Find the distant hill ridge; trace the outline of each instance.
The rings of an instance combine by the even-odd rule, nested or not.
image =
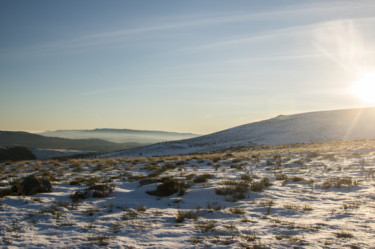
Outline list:
[[[149,130],[142,130],[128,129],[124,129],[104,128],[96,128],[94,129],[81,129],[63,130],[47,131],[39,133],[38,134],[48,133],[57,132],[87,132],[91,133],[102,132],[113,132],[132,133],[141,134],[145,133],[152,134],[165,134],[174,135],[172,134],[178,135],[197,136],[199,135],[197,134],[190,133],[172,132],[165,131]]]
[[[121,150],[146,144],[134,143],[115,143],[102,140],[98,139],[70,139],[54,137],[47,137],[40,135],[25,132],[5,131],[0,131],[0,146],[8,147],[13,146],[22,146],[26,147],[30,149],[59,149],[76,150],[98,152],[107,152]]]
[[[154,130],[144,130],[126,129],[122,129],[104,128],[95,128],[97,129],[89,130],[85,130],[88,132],[118,132],[141,133],[161,134],[170,134],[170,135],[174,134],[179,135],[198,136],[198,134],[189,133],[177,132],[162,131]]]
[[[375,108],[364,108],[360,109],[354,109],[327,111],[312,112],[292,115],[282,115],[266,120],[243,125],[211,134],[195,138],[177,141],[154,144],[149,146],[136,148],[114,153],[104,155],[104,157],[125,157],[154,156],[180,154],[192,153],[210,151],[232,147],[252,145],[270,145],[300,143],[321,142],[335,140],[375,139]]]
[[[92,138],[104,140],[117,143],[131,142],[146,143],[148,144],[160,142],[193,138],[199,136],[198,134],[188,133],[171,132],[163,131],[143,130],[123,129],[101,128],[90,130],[66,130],[46,131],[38,134],[41,135],[51,137],[56,137],[74,139],[88,139]]]

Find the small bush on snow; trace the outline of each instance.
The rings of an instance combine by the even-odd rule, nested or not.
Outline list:
[[[203,232],[208,232],[214,230],[216,226],[216,221],[212,220],[208,221],[202,222],[196,224],[196,227],[200,229],[202,233]]]
[[[197,220],[198,218],[198,217],[197,213],[190,210],[185,212],[180,210],[179,210],[176,217],[176,223],[180,223],[184,221],[186,219],[190,219]]]
[[[214,175],[210,174],[209,174],[205,173],[207,174],[200,175],[194,178],[193,182],[196,183],[202,183],[207,182],[207,180],[214,177]]]
[[[176,193],[180,196],[184,195],[187,190],[190,186],[183,181],[168,177],[162,179],[162,183],[158,185],[156,190],[148,191],[145,192],[148,194],[158,196],[168,196],[172,195]]]

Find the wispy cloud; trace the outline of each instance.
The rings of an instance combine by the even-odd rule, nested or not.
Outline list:
[[[282,28],[266,30],[267,31],[261,31],[257,33],[246,36],[237,37],[229,39],[221,40],[190,47],[186,49],[187,51],[196,52],[207,49],[211,49],[241,44],[276,39],[282,37],[282,36],[287,37],[316,36],[317,30],[322,29],[322,27],[332,26],[332,23],[336,23],[336,27],[338,22],[330,22],[318,22],[309,24],[293,26]],[[366,23],[371,23],[375,22],[375,18],[373,17],[371,18],[368,17],[364,18],[351,19],[347,22],[354,23],[361,23],[362,25]],[[326,34],[327,36],[331,36],[334,34]],[[344,21],[339,21],[340,22]]]
[[[353,52],[341,53],[334,53],[326,51],[323,50],[323,51],[315,53],[307,53],[283,55],[268,56],[258,57],[247,57],[230,60],[226,61],[226,63],[241,63],[253,61],[265,61],[290,60],[307,59],[311,58],[312,59],[317,58],[328,57],[338,64],[339,64],[344,67],[343,68],[347,69],[347,67],[342,65],[340,61],[336,58],[340,56],[353,56]],[[355,55],[358,56],[371,56],[375,54],[375,50],[363,50],[361,51],[356,51]]]
[[[62,40],[54,42],[42,44],[28,48],[35,51],[39,51],[43,50],[49,52],[65,50],[70,50],[94,47],[103,46],[108,46],[117,43],[123,43],[131,40],[136,37],[156,32],[172,30],[179,30],[186,27],[203,26],[215,25],[228,23],[245,22],[261,19],[269,19],[276,20],[282,18],[287,18],[291,16],[304,15],[313,16],[325,12],[333,13],[343,11],[353,10],[360,7],[363,8],[363,4],[359,6],[350,2],[344,1],[333,4],[324,2],[318,5],[306,4],[297,4],[294,6],[287,6],[282,9],[259,12],[246,12],[244,11],[223,13],[196,14],[192,15],[161,17],[149,20],[144,20],[132,27],[120,28],[112,30],[105,30],[95,33],[87,34],[70,39]],[[212,44],[202,45],[192,49],[202,49],[206,47],[221,46],[247,42],[251,40],[273,37],[278,35],[282,32],[292,31],[299,27],[291,28],[281,30],[276,34],[272,34],[275,30],[251,37],[246,37],[223,41]]]
[[[191,47],[186,49],[186,51],[194,52],[198,52],[207,49],[212,49],[235,45],[261,41],[268,40],[273,40],[279,37],[284,36],[300,36],[304,34],[310,34],[311,32],[310,30],[314,28],[318,24],[309,24],[307,25],[303,25],[284,28],[279,29],[275,29],[264,31],[254,34],[246,36],[232,38],[219,41],[215,41],[210,43],[207,43]]]

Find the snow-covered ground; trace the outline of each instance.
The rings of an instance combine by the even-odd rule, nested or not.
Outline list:
[[[156,156],[194,153],[219,150],[231,147],[245,146],[257,144],[269,145],[318,142],[339,140],[368,139],[375,139],[375,108],[367,108],[363,109],[355,109],[315,112],[292,115],[281,115],[271,119],[240,126],[197,138],[177,141],[160,143],[148,146],[136,148],[104,155],[103,157],[125,157]]]
[[[10,181],[32,174],[52,180],[54,191],[30,196],[3,196],[0,201],[0,248],[98,248],[103,246],[113,248],[375,248],[375,140],[363,141],[250,147],[215,153],[162,157],[136,158],[118,158],[83,160],[73,160],[65,162],[49,161],[33,161],[0,164],[1,189],[8,189]],[[190,185],[183,192],[164,197],[153,196],[145,193],[156,189],[159,183],[152,183],[152,179],[160,179],[167,176]],[[105,184],[113,186],[115,190],[107,197],[82,199],[74,203],[70,197],[75,191],[84,189],[93,184]],[[147,182],[151,184],[140,185]]]

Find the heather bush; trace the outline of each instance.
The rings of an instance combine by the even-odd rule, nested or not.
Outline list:
[[[184,195],[186,191],[190,186],[183,181],[179,180],[170,177],[166,177],[161,179],[162,182],[158,185],[156,190],[148,191],[146,193],[151,195],[160,196],[169,196],[178,193],[179,197],[180,196]]]

